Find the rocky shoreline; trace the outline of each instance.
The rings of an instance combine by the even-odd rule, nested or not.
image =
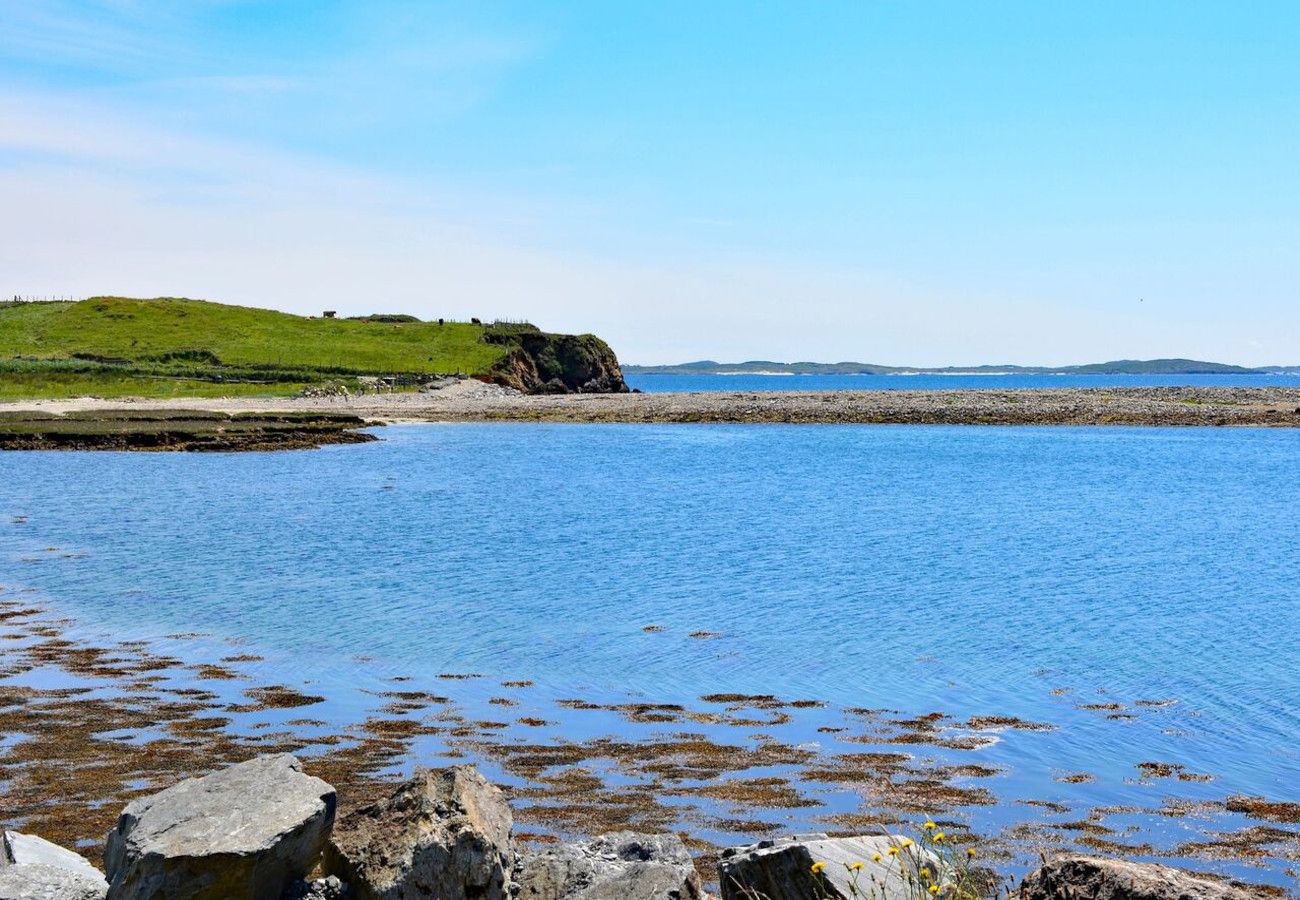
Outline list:
[[[1300,388],[1109,388],[919,391],[733,392],[528,395],[509,388],[468,379],[440,384],[435,389],[407,392],[279,398],[192,399],[181,401],[108,401],[80,398],[63,401],[28,401],[0,404],[0,413],[26,411],[50,414],[164,410],[182,405],[188,410],[227,414],[330,414],[354,416],[376,424],[404,422],[680,423],[1164,426],[1223,426],[1300,427]]]
[[[0,413],[0,450],[105,450],[222,452],[320,448],[325,445],[363,443],[377,439],[361,430],[368,422],[354,415],[311,411],[270,412],[266,413],[177,410],[96,409],[57,415],[42,411],[12,411]]]
[[[450,393],[420,401],[407,401],[392,412],[412,413],[411,418],[428,421],[521,421],[595,423],[664,423],[990,425],[1272,426],[1300,427],[1300,389],[1181,388],[967,390],[933,391],[718,392],[534,397],[476,392]],[[364,413],[382,419],[385,410],[375,407]]]
[[[375,802],[338,817],[339,797],[333,786],[305,772],[296,756],[282,754],[257,757],[177,784],[127,804],[107,837],[103,875],[81,856],[34,835],[6,830],[0,836],[0,900],[416,900],[711,900],[705,879],[678,835],[617,832],[571,843],[526,850],[515,841],[512,811],[503,792],[469,765],[420,772]],[[953,844],[936,823],[926,821],[914,838],[881,828],[877,833],[834,838],[823,834],[788,836],[724,850],[712,878],[721,900],[846,900],[858,896],[889,900],[942,896],[963,900],[1009,895],[1026,900],[1247,900],[1258,895],[1250,886],[1162,866],[1075,855],[1047,860],[1010,892],[975,863],[975,849]]]
[[[1025,872],[1042,853],[1154,858],[1273,884],[1256,888],[1257,896],[1285,896],[1277,885],[1292,883],[1299,805],[1265,798],[1227,797],[1201,791],[1209,777],[1169,763],[1143,762],[1135,770],[1152,794],[1147,804],[1118,807],[1021,799],[1004,826],[979,825],[975,811],[993,809],[1003,770],[980,750],[996,741],[1023,744],[1026,753],[1056,725],[1001,716],[835,709],[814,700],[716,693],[687,704],[545,693],[531,682],[452,672],[417,677],[384,667],[367,676],[364,663],[349,675],[350,696],[305,674],[295,681],[245,645],[198,634],[173,634],[150,642],[94,637],[23,590],[0,597],[0,735],[0,827],[33,832],[96,859],[118,809],[190,775],[265,754],[296,754],[309,772],[337,787],[342,816],[382,799],[411,765],[452,766],[471,761],[490,772],[512,803],[518,844],[541,849],[581,836],[624,831],[679,834],[703,875],[711,878],[725,847],[796,831],[860,834],[932,817],[962,846],[977,848],[980,861],[1003,872]],[[1071,700],[1097,719],[1150,717],[1164,727],[1179,727],[1178,705],[1147,700],[1090,704]],[[1093,780],[1087,772],[1060,773],[1055,780],[1063,787]],[[1175,847],[1156,837],[1171,827],[1183,835]],[[1137,831],[1130,820],[1140,814],[1154,830]],[[1032,795],[1067,800],[1061,792]]]

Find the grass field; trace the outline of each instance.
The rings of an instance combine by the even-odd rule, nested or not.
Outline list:
[[[467,323],[391,322],[301,317],[275,311],[176,298],[140,299],[100,297],[77,302],[0,303],[0,399],[83,395],[175,397],[297,393],[305,385],[336,379],[346,384],[363,375],[479,374],[486,372],[507,353],[504,346],[483,342],[484,327]]]
[[[253,396],[291,396],[299,393],[312,382],[255,382],[223,381],[155,375],[136,375],[120,372],[84,373],[70,373],[51,368],[44,370],[38,364],[19,372],[8,371],[0,363],[0,400],[47,399],[88,396],[110,399],[126,397],[182,398]]]

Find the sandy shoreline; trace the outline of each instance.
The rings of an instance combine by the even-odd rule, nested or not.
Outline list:
[[[36,410],[59,414],[76,411],[181,409],[226,412],[323,412],[355,414],[380,423],[445,422],[707,423],[1064,425],[1237,426],[1300,427],[1300,388],[1120,388],[790,392],[784,391],[530,396],[474,381],[461,381],[441,390],[341,397],[154,399],[99,400],[93,399],[13,401],[0,404],[0,412]]]

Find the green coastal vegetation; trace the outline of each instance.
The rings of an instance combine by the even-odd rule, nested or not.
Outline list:
[[[74,302],[0,302],[0,399],[53,398],[88,395],[102,397],[186,397],[297,394],[310,387],[328,385],[335,389],[363,390],[376,379],[399,389],[432,377],[457,374],[499,381],[524,390],[537,390],[550,382],[553,390],[580,389],[586,381],[570,357],[574,346],[608,354],[615,373],[618,364],[604,343],[593,336],[549,335],[529,324],[426,321],[398,314],[346,318],[298,316],[282,312],[181,298],[141,299],[105,296]]]
[[[851,375],[964,374],[1037,374],[1170,375],[1300,373],[1300,366],[1269,366],[1254,368],[1179,358],[1147,360],[1119,360],[1109,362],[1057,367],[1006,365],[986,365],[963,367],[899,367],[857,362],[818,363],[806,361],[787,363],[765,360],[753,360],[736,363],[723,363],[707,360],[671,365],[623,365],[626,374],[646,375],[663,374],[688,375],[762,373],[779,374]]]

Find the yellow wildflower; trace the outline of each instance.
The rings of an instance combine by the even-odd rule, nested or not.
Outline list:
[[[899,852],[899,848],[895,847],[890,847],[887,853],[891,856],[897,856]]]
[[[936,829],[936,823],[928,819],[924,824],[925,830],[930,831]]]
[[[927,867],[922,867],[919,871],[920,875],[925,878],[929,879],[931,876],[931,870]]]
[[[909,848],[913,846],[915,842],[910,839],[905,839],[902,843],[902,848]]]
[[[973,848],[967,848],[967,854],[968,858],[974,858],[976,855],[976,850]]]
[[[938,886],[932,884],[928,889],[929,893],[933,895],[937,895],[940,890]]]
[[[851,870],[856,871],[860,870],[864,867],[862,862],[853,862],[849,867]]]
[[[878,863],[882,861],[882,857],[880,853],[875,853],[872,857],[873,861]]]
[[[816,861],[811,866],[811,872],[819,874],[824,871],[825,867],[825,863],[821,861]]]
[[[946,836],[944,832],[939,832],[934,835],[933,840],[936,842],[942,842]]]

